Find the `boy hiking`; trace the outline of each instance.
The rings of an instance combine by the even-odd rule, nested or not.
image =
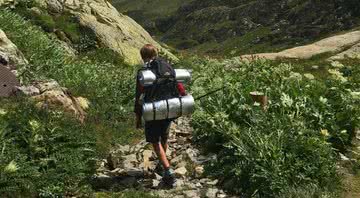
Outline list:
[[[141,129],[142,105],[144,103],[150,103],[161,100],[165,100],[173,97],[177,97],[186,95],[183,84],[176,82],[175,77],[174,70],[168,62],[158,57],[158,50],[152,45],[147,43],[140,51],[141,56],[145,64],[142,69],[140,69],[137,76],[135,105],[136,121],[136,127]],[[145,131],[146,141],[152,144],[155,151],[164,169],[163,180],[164,183],[169,186],[173,186],[176,181],[173,170],[171,167],[166,155],[166,151],[168,148],[168,136],[171,123],[174,119],[165,119],[161,120],[145,121]],[[151,86],[145,86],[140,83],[140,77],[139,72],[145,70],[150,70],[155,74],[156,78],[162,80],[156,80]]]

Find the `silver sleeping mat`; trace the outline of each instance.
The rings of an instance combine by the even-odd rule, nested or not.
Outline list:
[[[151,103],[145,103],[143,106],[143,117],[145,121],[162,120],[176,118],[187,115],[191,115],[194,112],[195,104],[194,98],[190,95],[187,95],[187,96],[165,100],[158,101]]]
[[[144,86],[151,86],[156,80],[157,79],[155,74],[150,70],[145,70],[141,71],[139,75],[140,75],[139,80],[141,85]],[[179,82],[183,83],[187,82],[191,80],[191,73],[189,70],[185,69],[175,69],[175,79]]]

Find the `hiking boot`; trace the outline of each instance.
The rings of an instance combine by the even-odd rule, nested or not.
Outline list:
[[[158,161],[154,170],[154,172],[160,175],[164,172],[164,169],[161,163]]]
[[[164,174],[163,178],[162,179],[165,185],[170,187],[174,187],[174,186],[176,182],[176,178],[174,174],[174,171],[171,169],[169,169],[165,171]]]

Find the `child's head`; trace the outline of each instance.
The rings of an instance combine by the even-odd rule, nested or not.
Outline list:
[[[158,55],[158,51],[156,47],[151,44],[147,44],[143,46],[140,51],[141,56],[144,62],[147,62],[157,57]]]

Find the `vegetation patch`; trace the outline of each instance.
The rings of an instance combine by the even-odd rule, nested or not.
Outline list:
[[[111,146],[118,143],[127,144],[136,142],[143,134],[133,128],[134,124],[132,118],[132,111],[135,68],[125,64],[110,51],[103,49],[99,49],[98,53],[83,53],[78,57],[71,57],[58,41],[50,38],[42,29],[35,26],[18,15],[8,10],[0,10],[0,18],[1,28],[18,47],[29,61],[29,65],[19,66],[18,70],[20,74],[21,81],[26,84],[34,80],[53,78],[70,91],[74,95],[85,97],[90,100],[91,105],[85,124],[81,125],[56,111],[48,113],[37,110],[32,104],[25,101],[21,103],[17,101],[2,101],[0,108],[4,115],[0,117],[2,138],[0,144],[3,151],[0,162],[1,175],[0,184],[0,195],[9,196],[24,196],[28,197],[37,196],[44,197],[67,196],[89,196],[93,193],[88,180],[95,170],[95,160],[106,156]],[[2,171],[10,169],[9,173]],[[107,58],[114,58],[111,62]]]
[[[224,90],[201,100],[198,106],[198,110],[193,117],[193,125],[196,131],[196,138],[207,151],[218,153],[218,159],[208,165],[208,173],[219,178],[224,186],[229,190],[247,197],[318,197],[325,196],[336,197],[340,187],[339,177],[336,170],[336,151],[344,152],[351,143],[355,130],[359,125],[360,108],[358,79],[359,73],[355,67],[350,76],[346,76],[337,65],[329,66],[328,77],[326,81],[317,78],[311,74],[304,74],[296,73],[291,65],[287,64],[276,65],[266,61],[258,61],[247,63],[235,58],[227,61],[201,60],[190,63],[195,71],[201,71],[194,76],[193,91],[196,95],[201,95],[210,90],[225,86]],[[254,91],[263,92],[269,99],[266,110],[252,100],[249,93]]]

